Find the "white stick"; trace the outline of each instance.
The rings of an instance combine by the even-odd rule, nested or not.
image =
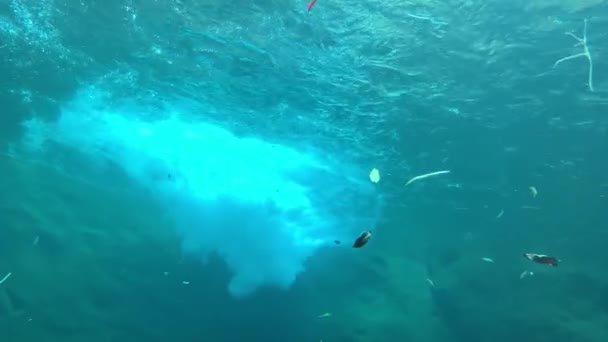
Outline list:
[[[10,271],[1,281],[0,279],[0,284],[4,283],[12,274]]]
[[[414,177],[408,181],[405,185],[406,186],[418,180],[424,179],[425,178],[434,176],[444,174],[450,173],[449,169],[444,171],[439,171],[421,175]]]
[[[592,92],[594,91],[593,84],[593,62],[588,48],[587,41],[587,19],[585,19],[584,22],[583,39],[570,32],[565,33],[573,38],[579,42],[574,46],[583,46],[583,50],[584,52],[566,57],[558,60],[554,63],[554,68],[562,62],[580,57],[587,57],[589,64],[588,83],[590,91]]]

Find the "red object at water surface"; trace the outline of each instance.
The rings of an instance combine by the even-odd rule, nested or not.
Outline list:
[[[312,8],[313,8],[317,1],[318,0],[311,0],[309,3],[307,8],[309,12]]]

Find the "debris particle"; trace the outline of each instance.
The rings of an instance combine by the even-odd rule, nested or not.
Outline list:
[[[533,186],[530,186],[529,189],[533,198],[535,198],[536,197],[538,193],[537,189]]]
[[[429,279],[431,278],[426,278],[426,280],[430,285],[431,287],[435,287],[435,285],[433,281],[434,280]]]
[[[430,177],[439,175],[444,174],[450,173],[450,170],[444,170],[446,171],[441,171],[433,172],[417,176],[410,179],[405,185],[406,186],[416,181]]]
[[[496,217],[498,219],[502,217],[504,213],[504,209],[503,211],[502,209]]]
[[[12,274],[10,271],[9,273],[8,273],[0,280],[0,284],[4,283]]]
[[[520,208],[524,209],[533,210],[540,210],[540,207],[532,206],[523,206]]]
[[[493,263],[494,263],[494,260],[492,258],[484,257],[481,259],[486,262]]]
[[[39,242],[39,236],[36,236],[34,239],[32,244],[34,245],[32,246],[37,246]]]
[[[531,276],[535,274],[531,271],[528,271],[527,270],[523,271],[520,275],[520,279],[522,279],[526,277],[527,276]]]
[[[163,276],[168,276],[169,274],[170,273],[166,271],[162,273],[165,275]]]
[[[188,285],[191,283],[188,281],[182,281],[182,284],[184,285]]]
[[[320,315],[317,316],[317,318],[324,318],[331,317],[332,315],[331,313],[327,312],[325,313],[324,313]]]
[[[373,168],[370,172],[369,177],[370,181],[374,183],[378,183],[380,180],[380,174],[378,169],[377,168]]]

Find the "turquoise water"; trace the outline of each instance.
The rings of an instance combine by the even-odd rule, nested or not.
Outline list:
[[[6,341],[468,341],[605,341],[608,337],[608,230],[608,163],[606,68],[608,5],[605,1],[319,1],[307,12],[307,1],[36,1],[0,0],[0,171],[0,317],[0,331]],[[546,254],[560,259],[558,268],[524,259],[523,253]],[[363,248],[351,248],[355,239],[367,229],[373,236]],[[404,185],[415,176],[445,171]],[[373,168],[379,169],[379,183],[369,179]]]

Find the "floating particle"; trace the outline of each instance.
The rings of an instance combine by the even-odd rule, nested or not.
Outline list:
[[[484,257],[481,259],[486,262],[493,263],[494,263],[494,260],[492,258]]]
[[[188,281],[182,281],[182,284],[184,285],[188,285],[191,283]]]
[[[521,206],[522,209],[533,210],[540,210],[540,207],[533,206],[529,206],[523,205],[525,206]]]
[[[526,277],[527,276],[531,276],[535,274],[531,271],[528,271],[527,270],[523,271],[520,275],[520,279],[522,279]]]
[[[8,273],[0,280],[0,284],[4,283],[12,274],[10,271],[9,273]]]
[[[504,213],[504,209],[503,211],[502,209],[496,217],[498,219],[502,217]]]
[[[378,169],[374,168],[370,171],[369,177],[370,181],[374,183],[378,183],[380,180],[380,174]]]
[[[534,186],[530,186],[529,189],[533,198],[534,198],[538,195],[538,191],[537,190]]]
[[[444,174],[450,173],[450,170],[446,170],[444,171],[438,171],[425,174],[414,177],[409,180],[405,185],[406,186],[416,181],[430,177],[439,175]]]
[[[320,315],[317,316],[317,318],[324,318],[331,317],[332,315],[331,313],[327,312],[325,313],[324,313]]]
[[[434,280],[429,279],[431,278],[426,278],[426,280],[430,285],[431,287],[435,287],[435,285],[433,281]]]

